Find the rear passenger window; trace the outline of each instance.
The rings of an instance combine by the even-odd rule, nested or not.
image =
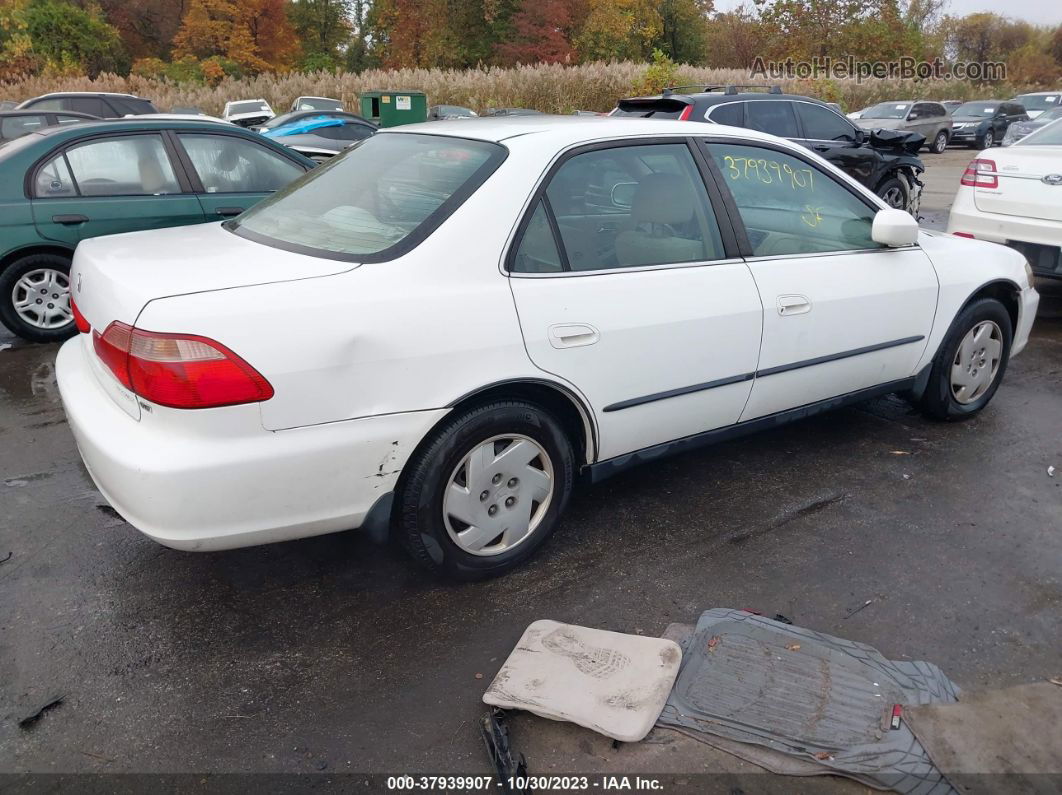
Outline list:
[[[241,192],[262,193],[276,191],[304,173],[304,169],[293,162],[261,145],[232,136],[214,135],[180,134],[179,137],[207,193],[237,193]]]
[[[131,135],[123,137],[96,140],[67,149],[66,156],[81,196],[157,195],[179,193],[180,188],[160,135]]]
[[[733,126],[743,126],[743,103],[731,103],[717,106],[711,110],[709,117],[711,121],[719,124]]]
[[[573,272],[718,260],[725,256],[716,220],[699,172],[688,148],[683,144],[650,144],[597,150],[577,155],[566,161],[553,176],[545,192],[549,203],[536,207],[512,266],[516,271],[534,267],[541,273],[543,261],[555,270],[565,261]],[[554,260],[549,256],[549,226],[543,212],[553,211],[565,255]]]
[[[76,196],[77,192],[64,155],[60,154],[39,168],[35,181],[34,194],[35,198],[59,198]]]
[[[761,100],[746,102],[746,127],[782,137],[795,138],[799,135],[795,116],[791,102],[774,100]]]
[[[817,168],[798,158],[775,150],[746,145],[708,144],[709,149],[737,206],[755,256],[779,256],[795,254],[882,248],[870,238],[875,210]]]
[[[72,97],[63,99],[63,107],[60,109],[89,114],[102,118],[111,117],[115,115],[108,105],[102,100],[96,97]]]
[[[561,272],[562,266],[559,251],[542,201],[538,201],[536,207],[525,229],[511,268],[512,272],[527,273],[542,273]]]

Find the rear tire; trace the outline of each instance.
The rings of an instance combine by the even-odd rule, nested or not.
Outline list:
[[[990,402],[1003,378],[1007,367],[1013,334],[1010,315],[1001,302],[995,299],[986,298],[974,301],[960,313],[945,336],[934,360],[926,389],[921,401],[921,408],[929,416],[939,420],[952,421],[968,419],[978,413]]]
[[[69,258],[51,253],[38,253],[24,256],[10,263],[0,274],[0,320],[13,333],[26,340],[43,343],[62,341],[74,335],[76,330],[69,306],[70,294],[68,281],[71,262]]]
[[[565,508],[572,488],[575,469],[574,450],[559,421],[536,405],[520,401],[497,401],[461,413],[439,428],[406,467],[396,499],[396,535],[410,554],[424,567],[453,579],[468,581],[498,576],[518,567],[535,554],[553,532]]]
[[[944,152],[947,146],[949,138],[947,132],[942,130],[936,136],[930,148],[931,153],[940,154]]]

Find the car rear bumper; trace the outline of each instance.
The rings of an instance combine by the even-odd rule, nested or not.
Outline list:
[[[258,404],[187,412],[151,406],[139,422],[120,409],[104,390],[88,362],[88,350],[77,337],[63,344],[55,364],[58,384],[70,426],[87,469],[104,497],[126,521],[160,544],[183,550],[211,551],[275,542],[359,527],[376,501],[393,489],[407,457],[435,423],[447,413],[446,409],[386,415],[279,431],[263,429]]]
[[[1038,276],[1053,278],[1062,278],[1062,259],[1056,258],[1052,264],[1050,258],[1030,256],[1033,252],[1028,248],[1039,246],[1057,250],[1062,246],[1062,222],[979,211],[966,196],[956,200],[950,212],[947,231],[970,234],[979,239],[1006,245],[1020,251],[1025,255]]]

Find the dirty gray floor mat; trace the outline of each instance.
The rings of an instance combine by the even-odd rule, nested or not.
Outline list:
[[[1047,681],[998,690],[972,693],[964,692],[962,703],[928,705],[911,708],[907,713],[910,726],[936,765],[960,791],[978,793],[1000,792],[1015,793],[1062,793],[1062,688]]]
[[[873,787],[920,795],[939,795],[952,791],[901,717],[895,730],[891,725],[894,705],[955,702],[958,690],[936,666],[924,662],[891,662],[870,646],[773,621],[744,611],[720,608],[706,611],[685,644],[682,669],[658,723],[702,738],[711,745],[715,737],[752,746],[742,757],[783,773],[809,775],[816,765],[818,773],[848,776]],[[774,752],[757,756],[756,746]]]

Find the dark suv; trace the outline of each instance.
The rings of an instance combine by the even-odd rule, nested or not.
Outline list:
[[[72,111],[91,115],[100,118],[120,118],[130,115],[153,114],[159,112],[150,100],[126,94],[99,92],[67,92],[47,94],[27,100],[18,106],[19,110],[31,109],[41,111]]]
[[[925,168],[917,153],[926,140],[921,134],[886,130],[864,131],[825,103],[808,97],[785,94],[775,85],[765,93],[738,90],[749,86],[683,86],[665,89],[661,95],[622,99],[610,115],[663,118],[714,123],[753,129],[790,139],[813,150],[877,194],[893,207],[917,213],[922,186],[919,176]]]

